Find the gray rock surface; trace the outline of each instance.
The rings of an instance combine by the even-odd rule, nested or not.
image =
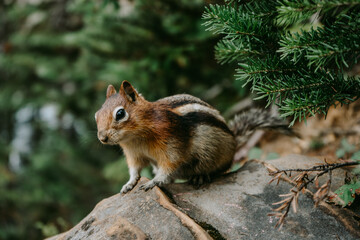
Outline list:
[[[150,191],[146,192],[138,189],[139,183],[136,188],[126,195],[117,194],[98,203],[92,212],[77,225],[69,231],[53,237],[49,239],[77,240],[84,239],[165,239],[194,239],[192,232],[182,224],[179,218],[171,211],[167,209],[159,203],[158,189],[154,189]],[[144,183],[147,179],[143,179],[139,182]]]
[[[281,231],[274,228],[277,218],[266,216],[275,207],[271,204],[282,199],[278,195],[288,193],[291,186],[288,182],[281,182],[278,186],[274,183],[269,186],[270,177],[263,163],[256,161],[250,161],[236,173],[231,173],[216,179],[213,183],[205,185],[197,189],[187,184],[171,184],[161,189],[156,187],[146,193],[138,189],[139,184],[130,192],[125,195],[117,194],[100,202],[91,213],[72,229],[49,239],[182,239],[320,239],[358,239],[360,235],[359,219],[355,214],[341,208],[324,203],[316,209],[310,198],[302,194],[299,200],[299,209],[297,214],[290,212]],[[302,165],[294,167],[304,167],[301,162],[306,162],[311,165],[312,160],[302,156],[290,156],[283,158],[266,162],[280,168],[287,168],[292,167],[291,162],[296,158],[296,164]],[[143,177],[142,182],[147,181]]]

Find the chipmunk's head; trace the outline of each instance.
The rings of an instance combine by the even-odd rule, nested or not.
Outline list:
[[[98,132],[97,133],[98,139],[104,144],[108,144],[115,145],[120,143],[126,140],[131,138],[132,130],[136,128],[136,123],[135,121],[136,117],[134,113],[136,111],[136,107],[146,102],[144,98],[137,92],[129,82],[123,81],[120,89],[118,93],[116,92],[115,88],[111,85],[108,86],[106,96],[106,100],[102,106],[95,114],[95,118],[97,125]]]

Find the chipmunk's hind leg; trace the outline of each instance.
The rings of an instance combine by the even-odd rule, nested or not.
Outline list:
[[[202,175],[196,175],[191,177],[188,182],[189,183],[192,185],[196,187],[200,187],[202,185],[206,183],[210,183],[211,182],[211,178],[209,174],[206,174]]]
[[[236,149],[236,145],[235,138],[229,133],[221,129],[212,126],[204,125],[200,125],[195,129],[191,149],[191,158],[194,159],[191,163],[190,169],[191,169],[190,177],[195,179],[191,182],[200,182],[204,181],[198,176],[204,176],[208,175],[207,179],[211,179],[216,176],[220,175],[224,172],[230,168],[234,154]]]

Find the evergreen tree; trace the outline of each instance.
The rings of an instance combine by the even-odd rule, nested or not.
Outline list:
[[[258,94],[258,99],[266,98],[269,104],[274,103],[278,105],[283,116],[294,116],[291,125],[297,120],[306,120],[307,116],[319,113],[326,115],[330,106],[340,104],[347,104],[354,101],[360,97],[360,79],[352,69],[358,62],[360,58],[360,0],[354,0],[315,0],[311,1],[303,0],[287,1],[289,0],[267,1],[261,0],[245,1],[227,1],[225,5],[211,5],[207,7],[203,15],[208,30],[216,34],[221,34],[224,38],[218,42],[215,48],[217,60],[221,63],[237,62],[239,67],[236,71],[236,78],[244,84],[251,84],[251,89]]]

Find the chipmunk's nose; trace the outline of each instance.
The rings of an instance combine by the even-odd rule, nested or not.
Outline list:
[[[98,139],[102,142],[106,143],[108,140],[109,139],[106,133],[106,131],[101,131],[99,132],[98,133]]]

